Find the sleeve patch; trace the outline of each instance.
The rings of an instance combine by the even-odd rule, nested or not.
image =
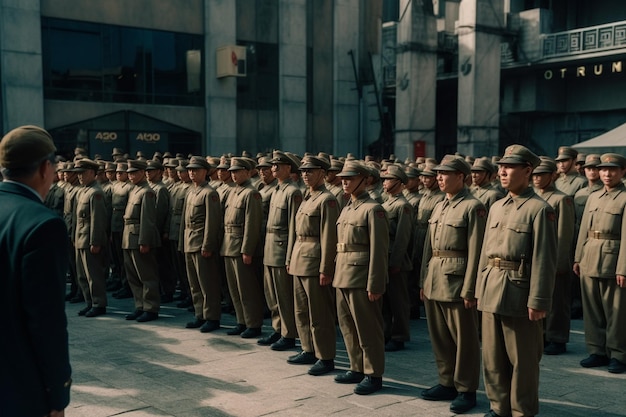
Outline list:
[[[261,195],[258,193],[254,193],[254,197],[256,200],[260,200],[261,199]]]
[[[550,212],[548,212],[547,215],[548,220],[552,222],[556,221],[556,213],[552,211]]]
[[[213,195],[212,194],[211,199],[213,202],[217,202],[219,201],[219,197],[217,195]]]
[[[102,194],[98,194],[98,193],[94,195],[94,198],[97,200],[101,200],[103,198]]]
[[[328,201],[327,205],[331,208],[335,208],[337,204],[338,203],[334,200],[328,200]]]
[[[379,218],[383,218],[385,217],[385,213],[384,210],[381,210],[376,212],[376,216]]]
[[[481,208],[477,209],[477,215],[482,218],[486,217],[487,213],[487,212],[485,208]]]

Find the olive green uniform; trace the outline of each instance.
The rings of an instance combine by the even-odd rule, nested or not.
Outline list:
[[[494,187],[490,182],[486,184],[481,186],[474,186],[470,188],[471,193],[480,201],[481,201],[487,210],[488,211],[494,202],[504,197],[504,193],[503,193],[498,189]]]
[[[561,174],[557,180],[555,181],[555,185],[557,189],[570,196],[574,196],[576,192],[587,185],[587,181],[585,177],[581,176],[576,170],[572,170],[572,171],[566,174]]]
[[[116,181],[112,188],[112,209],[110,226],[111,228],[111,237],[113,250],[112,252],[113,264],[115,267],[112,275],[120,279],[124,284],[126,275],[124,265],[124,259],[122,247],[122,236],[124,228],[124,215],[126,208],[130,191],[134,187],[132,183],[128,182]]]
[[[185,257],[182,249],[179,250],[179,244],[182,225],[182,217],[185,204],[185,198],[191,186],[191,182],[178,181],[170,189],[170,204],[169,227],[169,248],[172,261],[173,274],[174,278],[174,283],[179,282],[181,290],[181,296],[185,296],[189,294],[189,284],[187,276]]]

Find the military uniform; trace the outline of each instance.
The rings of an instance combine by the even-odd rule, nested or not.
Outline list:
[[[170,190],[170,205],[169,228],[169,247],[174,275],[174,283],[179,282],[181,291],[181,299],[189,295],[189,284],[186,269],[186,264],[185,257],[182,250],[179,250],[179,242],[182,225],[182,218],[186,195],[189,191],[191,186],[191,182],[178,181]]]
[[[504,194],[499,190],[493,187],[492,183],[489,183],[482,186],[470,188],[471,193],[480,201],[481,201],[487,210],[492,206],[494,202],[504,197]]]
[[[170,234],[169,228],[170,224],[169,218],[170,214],[170,193],[166,185],[162,180],[148,183],[155,192],[156,196],[156,210],[157,212],[156,225],[162,240],[161,244],[157,249],[157,259],[159,275],[160,288],[165,300],[171,300],[176,289],[176,278],[174,277],[168,239]],[[162,170],[163,168],[160,162],[152,160],[147,162],[147,170],[157,169]]]
[[[112,272],[112,276],[120,280],[122,284],[126,285],[126,277],[124,265],[124,258],[122,248],[122,234],[124,227],[124,220],[123,218],[126,208],[130,191],[133,187],[133,184],[127,181],[116,181],[111,190],[112,208],[110,225],[111,229],[111,237],[113,249],[112,254],[114,268]],[[118,171],[127,169],[127,163],[119,163],[117,167]]]
[[[76,297],[79,287],[77,275],[77,270],[74,241],[75,237],[76,196],[80,191],[81,187],[76,179],[75,183],[65,182],[64,193],[63,218],[67,227],[69,247],[68,249],[69,257],[69,273],[72,284],[71,286],[70,295],[75,295],[73,302],[80,302],[82,298],[81,296]],[[63,170],[66,171],[73,171],[74,167],[74,163],[66,163]]]
[[[587,185],[587,181],[586,178],[580,175],[577,170],[575,164],[572,164],[570,171],[566,173],[561,173],[559,177],[555,182],[556,188],[561,191],[570,196],[574,196],[577,191]],[[574,148],[563,146],[559,148],[557,158],[556,156],[555,161],[570,160],[576,161],[578,153]]]
[[[60,186],[58,182],[54,182],[51,187],[44,201],[45,206],[55,212],[59,217],[63,218],[65,193],[64,188]]]

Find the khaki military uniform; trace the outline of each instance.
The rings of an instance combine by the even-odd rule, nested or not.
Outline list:
[[[545,341],[565,344],[569,341],[571,310],[572,275],[574,235],[576,227],[575,222],[575,211],[573,198],[558,190],[554,186],[550,186],[543,192],[536,192],[555,210],[557,225],[557,248],[558,252],[555,284],[553,292],[552,307],[546,318],[545,327]]]
[[[350,200],[350,196],[344,192],[343,188],[340,184],[336,185],[325,182],[326,187],[336,198],[339,205],[340,211]]]
[[[495,203],[489,213],[476,286],[477,307],[482,313],[482,342],[485,388],[493,410],[500,415],[531,416],[538,414],[539,363],[543,350],[542,321],[530,321],[528,309],[549,311],[551,307],[556,268],[555,260],[557,256],[556,217],[553,209],[529,187],[518,196],[514,197],[510,194]]]
[[[421,258],[423,253],[424,243],[428,229],[428,221],[433,210],[436,204],[445,198],[445,194],[437,188],[433,189],[434,190],[425,189],[422,194],[416,214],[413,260],[414,262],[414,267],[421,266]]]
[[[223,232],[222,211],[218,193],[205,182],[198,186],[192,185],[187,192],[181,217],[184,227],[180,227],[179,247],[185,254],[187,275],[196,317],[203,320],[219,321],[221,316],[221,274],[219,252]],[[210,252],[209,257],[202,256],[202,251]]]
[[[445,199],[437,204],[430,218],[428,234],[424,246],[421,286],[424,293],[424,301],[430,338],[439,373],[439,384],[448,387],[453,387],[460,392],[474,392],[478,389],[480,370],[480,345],[478,331],[478,314],[475,308],[465,309],[464,300],[475,300],[475,288],[487,214],[486,208],[466,187],[450,199]]]
[[[124,228],[124,214],[127,204],[130,191],[134,186],[129,182],[116,181],[112,188],[112,208],[110,225],[111,231],[112,249],[112,260],[113,265],[112,276],[124,282],[126,275],[124,265],[124,259],[122,247],[122,235]]]
[[[404,190],[404,195],[407,200],[412,207],[413,207],[414,213],[417,213],[419,202],[421,200],[422,194],[420,191],[410,192],[406,190]]]
[[[160,305],[159,275],[156,257],[156,250],[161,244],[161,238],[156,223],[157,218],[156,201],[156,195],[146,180],[134,185],[129,194],[128,201],[124,215],[124,227],[122,237],[122,249],[124,249],[124,265],[126,274],[133,296],[136,310],[153,313],[158,313]],[[140,253],[140,245],[146,245],[150,247],[149,252],[144,254]]]
[[[303,352],[315,353],[318,359],[325,360],[334,359],[336,352],[336,334],[335,321],[336,315],[335,294],[331,285],[320,286],[320,273],[333,277],[337,245],[337,221],[340,210],[336,198],[322,185],[307,196],[298,209],[295,220],[295,232],[296,236],[289,262],[289,273],[294,276],[294,305],[296,325]]]
[[[176,280],[173,273],[172,260],[170,255],[169,242],[163,239],[166,235],[168,240],[170,233],[169,228],[170,222],[169,218],[170,214],[170,194],[165,183],[162,180],[154,183],[149,182],[150,187],[155,191],[156,197],[156,202],[157,216],[156,225],[162,240],[161,244],[157,250],[157,259],[159,274],[159,279],[161,291],[164,295],[173,295],[176,287]]]
[[[585,206],[588,198],[593,192],[603,189],[603,185],[600,179],[589,187],[589,185],[577,191],[574,196],[574,203],[576,218],[576,222],[577,228],[575,237],[578,236],[577,232],[578,232],[581,220],[584,213]]]
[[[44,204],[50,209],[59,215],[59,217],[63,218],[64,207],[65,193],[64,188],[60,186],[56,181],[52,185],[45,199]]]
[[[580,265],[580,273],[584,318],[585,340],[589,354],[605,355],[626,364],[626,333],[623,328],[626,321],[626,289],[617,286],[616,275],[626,275],[626,235],[626,186],[620,184],[608,193],[605,189],[594,192],[589,196],[582,219],[574,258]]]
[[[272,326],[275,332],[281,334],[283,338],[296,339],[297,331],[294,314],[294,298],[293,279],[287,272],[286,266],[289,261],[295,238],[295,221],[297,211],[302,201],[302,193],[291,180],[287,179],[283,182],[278,184],[271,197],[266,228],[265,243],[263,260],[264,268],[264,285],[265,299],[271,314]]]
[[[223,212],[225,209],[227,200],[231,192],[237,185],[236,183],[232,182],[221,182],[221,184],[216,188],[215,189],[220,197]]]
[[[413,268],[409,250],[413,244],[414,218],[413,209],[402,193],[387,197],[389,198],[382,205],[386,212],[389,223],[389,259],[388,263],[390,271],[394,269],[394,273],[389,272],[389,280],[383,302],[385,339],[404,342],[410,340],[410,302],[408,288],[407,275]]]
[[[384,336],[382,312],[382,297],[374,302],[368,300],[368,292],[375,294],[384,294],[388,278],[389,225],[385,211],[380,205],[370,198],[368,192],[363,192],[343,209],[337,221],[337,256],[333,285],[337,290],[337,309],[339,325],[344,338],[350,362],[350,370],[363,373],[375,377],[381,377],[384,372]]]
[[[248,180],[241,185],[233,187],[226,202],[224,217],[224,238],[220,253],[224,258],[227,281],[238,323],[244,324],[249,328],[260,328],[262,324],[264,307],[262,291],[255,274],[254,266],[243,264],[242,254],[253,255],[258,252],[261,242],[261,231],[262,211],[261,196]]]
[[[71,294],[79,287],[74,242],[75,238],[76,208],[76,198],[82,187],[79,185],[75,185],[65,182],[64,193],[63,218],[65,222],[68,233],[68,238],[69,246],[68,250],[69,256],[69,273],[72,284]]]
[[[179,241],[180,237],[183,211],[185,203],[185,198],[191,186],[191,182],[187,183],[180,181],[174,184],[170,189],[170,204],[169,227],[169,246],[170,256],[172,260],[172,266],[174,279],[173,280],[174,285],[179,282],[181,290],[181,296],[183,297],[189,294],[189,284],[187,276],[185,256],[182,250],[179,250]],[[166,291],[165,284],[162,285],[164,292]]]
[[[78,282],[88,305],[95,307],[107,307],[105,267],[106,255],[106,247],[108,243],[107,224],[107,216],[104,193],[96,180],[83,187],[76,201],[76,216],[75,223],[76,231],[74,240]],[[99,253],[95,254],[89,250],[93,246],[101,247]]]
[[[494,202],[504,197],[505,194],[496,188],[490,183],[482,186],[475,186],[470,188],[471,193],[480,201],[481,201],[488,211]]]
[[[577,170],[574,170],[566,174],[561,174],[555,182],[555,187],[567,195],[574,196],[576,192],[587,185],[587,181],[586,178],[578,174]]]

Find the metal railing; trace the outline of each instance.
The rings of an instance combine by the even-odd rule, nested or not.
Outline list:
[[[542,52],[543,58],[548,58],[596,52],[626,47],[626,21],[622,21],[603,25],[588,27],[561,32],[540,35],[542,46]]]

